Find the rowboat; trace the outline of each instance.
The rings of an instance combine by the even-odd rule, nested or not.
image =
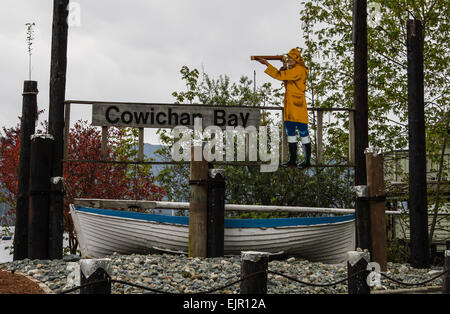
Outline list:
[[[259,251],[271,253],[278,253],[282,252],[287,255],[299,257],[312,261],[319,261],[325,263],[340,263],[346,260],[346,253],[355,249],[355,219],[354,214],[348,215],[316,217],[259,219],[225,219],[224,242],[224,255],[240,255],[242,251]],[[101,258],[116,252],[120,254],[146,254],[163,251],[188,253],[189,217],[160,215],[146,213],[84,207],[71,204],[70,211],[81,253],[83,258]]]

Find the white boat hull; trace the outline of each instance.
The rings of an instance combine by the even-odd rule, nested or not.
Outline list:
[[[120,254],[128,254],[137,253],[146,254],[161,250],[187,252],[189,229],[188,225],[164,223],[144,220],[110,216],[77,210],[72,204],[70,212],[71,213],[81,253],[84,258],[99,258],[116,252]],[[332,223],[308,225],[256,228],[225,228],[224,235],[224,255],[240,255],[241,251],[261,251],[275,253],[283,251],[285,254],[304,258],[313,261],[320,261],[326,263],[340,263],[346,261],[346,253],[355,249],[355,223],[353,219],[347,221]]]

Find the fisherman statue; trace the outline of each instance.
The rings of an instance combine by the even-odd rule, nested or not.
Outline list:
[[[255,56],[251,58],[267,66],[265,73],[273,78],[284,82],[285,89],[284,102],[284,121],[289,149],[289,160],[280,165],[284,167],[297,167],[297,157],[298,141],[296,131],[297,129],[301,140],[304,156],[304,160],[298,164],[298,168],[304,169],[310,166],[311,150],[311,144],[308,129],[308,117],[305,93],[307,76],[308,76],[309,70],[306,66],[301,56],[299,48],[292,48],[287,55],[281,56],[281,58],[265,56]],[[276,60],[282,60],[283,66],[278,70],[267,61],[267,59]]]

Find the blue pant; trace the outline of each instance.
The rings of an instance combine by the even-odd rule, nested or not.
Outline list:
[[[304,123],[288,121],[285,121],[286,135],[287,133],[288,139],[288,143],[297,143],[296,130],[298,130],[299,135],[301,138],[303,144],[311,143],[310,142],[310,141],[308,129],[308,125]]]

